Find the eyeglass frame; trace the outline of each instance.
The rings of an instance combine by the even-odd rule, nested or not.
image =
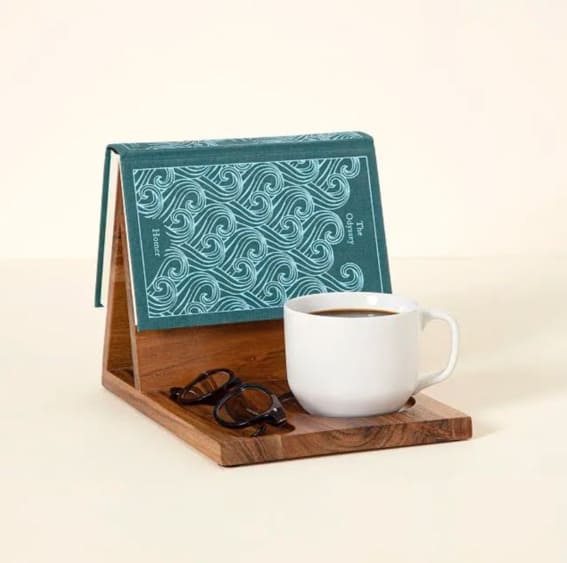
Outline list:
[[[263,422],[267,422],[275,426],[281,426],[287,423],[286,414],[279,397],[261,384],[242,382],[229,368],[214,368],[201,373],[184,387],[171,387],[170,392],[170,398],[178,404],[184,406],[203,404],[214,405],[213,414],[215,421],[224,427],[235,429],[245,428]],[[220,415],[220,409],[232,398],[246,389],[254,389],[262,392],[269,396],[271,400],[270,408],[249,419],[231,422],[223,419]],[[225,372],[229,377],[228,381],[219,387],[194,399],[188,399],[182,398],[191,388],[214,374]]]

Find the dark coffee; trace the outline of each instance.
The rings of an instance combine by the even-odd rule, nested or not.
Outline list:
[[[377,317],[397,314],[395,311],[361,308],[357,309],[353,308],[347,309],[331,309],[316,311],[309,313],[314,315],[331,317],[350,318]]]

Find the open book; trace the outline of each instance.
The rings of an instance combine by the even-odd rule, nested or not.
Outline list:
[[[105,162],[95,305],[101,306],[103,267],[110,244],[107,233],[109,193],[111,162],[114,153],[121,175],[137,330],[161,329],[281,318],[284,301],[303,294],[336,291],[391,291],[373,139],[364,133],[347,132],[285,137],[157,143],[109,144]]]

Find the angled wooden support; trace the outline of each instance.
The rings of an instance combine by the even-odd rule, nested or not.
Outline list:
[[[293,400],[285,404],[289,425],[286,429],[269,428],[265,435],[253,436],[249,430],[232,430],[219,426],[212,417],[212,407],[204,405],[183,408],[168,398],[168,388],[175,385],[184,385],[201,371],[217,367],[231,368],[245,381],[261,381],[280,394],[288,391],[285,374],[283,327],[281,320],[138,332],[135,323],[133,293],[130,274],[124,212],[119,183],[117,192],[103,365],[103,384],[108,389],[221,465],[239,465],[279,460],[468,439],[472,434],[472,425],[470,417],[422,394],[404,411],[388,415],[356,418],[327,418],[310,416]]]

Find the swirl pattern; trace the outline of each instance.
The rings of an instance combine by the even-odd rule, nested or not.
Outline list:
[[[157,318],[281,307],[287,299],[304,294],[330,291],[361,290],[364,286],[363,268],[353,262],[337,262],[335,248],[345,240],[345,227],[337,211],[347,203],[351,195],[351,181],[361,173],[361,157],[340,157],[290,161],[182,166],[136,169],[133,173],[138,219],[146,232],[158,223],[163,232],[161,241],[166,241],[153,275],[146,278],[148,318]]]

